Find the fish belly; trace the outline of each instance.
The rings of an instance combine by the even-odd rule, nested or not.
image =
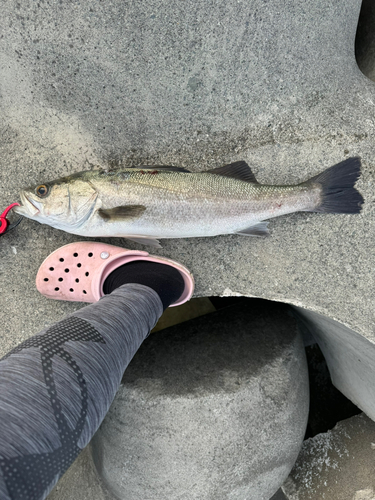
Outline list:
[[[108,222],[103,221],[96,213],[84,227],[79,228],[75,234],[79,234],[83,236],[99,237],[114,236],[120,237],[131,236],[148,236],[156,238],[179,238],[211,236],[236,232],[252,224],[257,222],[257,217],[242,209],[239,213],[223,213],[211,210],[204,210],[193,207],[186,206],[182,207],[172,207],[169,211],[167,206],[157,214],[153,213],[146,213],[136,220]]]
[[[183,238],[212,236],[236,233],[255,225],[259,222],[277,216],[296,211],[295,207],[279,206],[260,206],[256,203],[225,203],[219,204],[208,204],[204,206],[199,206],[186,204],[177,206],[165,204],[163,208],[153,211],[149,209],[140,217],[134,220],[109,222],[103,221],[96,213],[86,226],[78,233],[84,236],[99,237],[147,236],[157,238]]]

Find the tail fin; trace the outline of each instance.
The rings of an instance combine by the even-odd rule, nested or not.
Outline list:
[[[322,189],[321,198],[321,203],[311,211],[326,213],[340,213],[353,214],[360,213],[364,200],[362,195],[353,187],[360,175],[361,171],[361,162],[359,157],[350,158],[331,167],[308,181],[309,183],[320,184]]]

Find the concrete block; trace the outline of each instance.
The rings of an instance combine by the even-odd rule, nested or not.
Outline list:
[[[296,329],[296,324],[282,305],[252,301],[244,304],[227,308],[154,334],[145,341],[126,371],[122,385],[105,420],[92,441],[93,456],[100,476],[114,497],[129,500],[187,499],[212,500],[268,500],[277,491],[293,466],[303,440],[307,420],[309,397],[307,368],[302,340]]]
[[[297,461],[289,477],[282,487],[287,500],[372,500],[375,496],[375,481],[374,477],[375,459],[375,423],[363,414],[340,422],[332,430],[309,439],[305,442]]]
[[[323,353],[328,366],[333,384],[349,399],[360,408],[371,418],[375,421],[375,397],[374,376],[375,344],[346,326],[325,316],[298,307],[294,307],[297,316],[305,328],[309,330],[317,341]]]
[[[374,84],[359,71],[355,58],[354,45],[361,0],[319,0],[315,2],[241,0],[234,2],[219,0],[178,1],[148,0],[144,2],[113,0],[109,4],[88,0],[73,3],[7,2],[3,5],[0,27],[2,33],[0,59],[0,186],[0,207],[16,201],[21,187],[99,165],[175,164],[199,171],[241,159],[248,161],[261,183],[298,183],[349,156],[359,155],[363,161],[363,174],[357,185],[366,202],[361,216],[294,214],[270,222],[271,237],[266,240],[236,236],[165,241],[158,253],[183,262],[196,277],[196,296],[245,295],[286,302],[339,322],[367,342],[369,358],[374,359],[375,294],[373,257],[375,185],[374,181],[375,93]],[[0,240],[0,311],[7,311],[2,320],[2,355],[33,333],[81,306],[74,304],[55,303],[41,297],[35,290],[34,280],[39,265],[48,254],[60,246],[80,238],[26,220],[14,231]],[[131,248],[138,246],[126,240],[109,240]],[[359,364],[352,363],[358,380],[363,376]],[[360,398],[356,403],[368,413],[368,403]],[[367,378],[375,375],[369,364]],[[330,329],[321,333],[330,337]],[[341,385],[343,391],[350,380]]]
[[[293,214],[270,222],[271,237],[266,240],[236,236],[164,241],[160,254],[180,261],[192,270],[196,280],[196,296],[243,295],[285,302],[320,316],[309,317],[324,349],[335,384],[373,418],[374,396],[368,381],[374,380],[375,340],[375,269],[373,262],[375,184],[374,180],[375,96],[374,83],[359,70],[355,57],[354,45],[361,0],[318,0],[314,2],[242,0],[231,2],[222,0],[168,1],[160,0],[58,3],[23,1],[2,4],[0,67],[0,208],[16,200],[22,187],[100,165],[176,164],[198,171],[242,159],[248,162],[261,183],[298,183],[349,156],[359,155],[363,162],[363,174],[357,186],[366,200],[360,216],[305,214]],[[0,305],[2,325],[0,355],[41,329],[81,306],[77,304],[51,302],[38,294],[33,283],[39,266],[46,256],[60,246],[81,239],[26,220],[17,229],[0,239]],[[346,350],[331,320],[342,326],[351,348]],[[140,247],[126,240],[106,240],[131,248]],[[362,60],[372,61],[369,48]]]

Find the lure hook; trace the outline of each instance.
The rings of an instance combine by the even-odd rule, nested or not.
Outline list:
[[[22,216],[16,221],[14,223],[10,223],[7,218],[7,216],[12,208],[16,206],[20,206],[20,204],[18,203],[14,203],[10,205],[9,205],[0,216],[0,235],[2,235],[6,233],[17,226],[21,221],[23,218]]]

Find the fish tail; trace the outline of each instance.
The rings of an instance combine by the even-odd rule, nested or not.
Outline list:
[[[308,183],[320,185],[321,189],[320,203],[314,208],[310,210],[314,212],[329,213],[340,213],[353,214],[360,213],[364,199],[354,186],[361,173],[361,162],[359,157],[354,157],[348,159],[333,166],[308,181]]]

